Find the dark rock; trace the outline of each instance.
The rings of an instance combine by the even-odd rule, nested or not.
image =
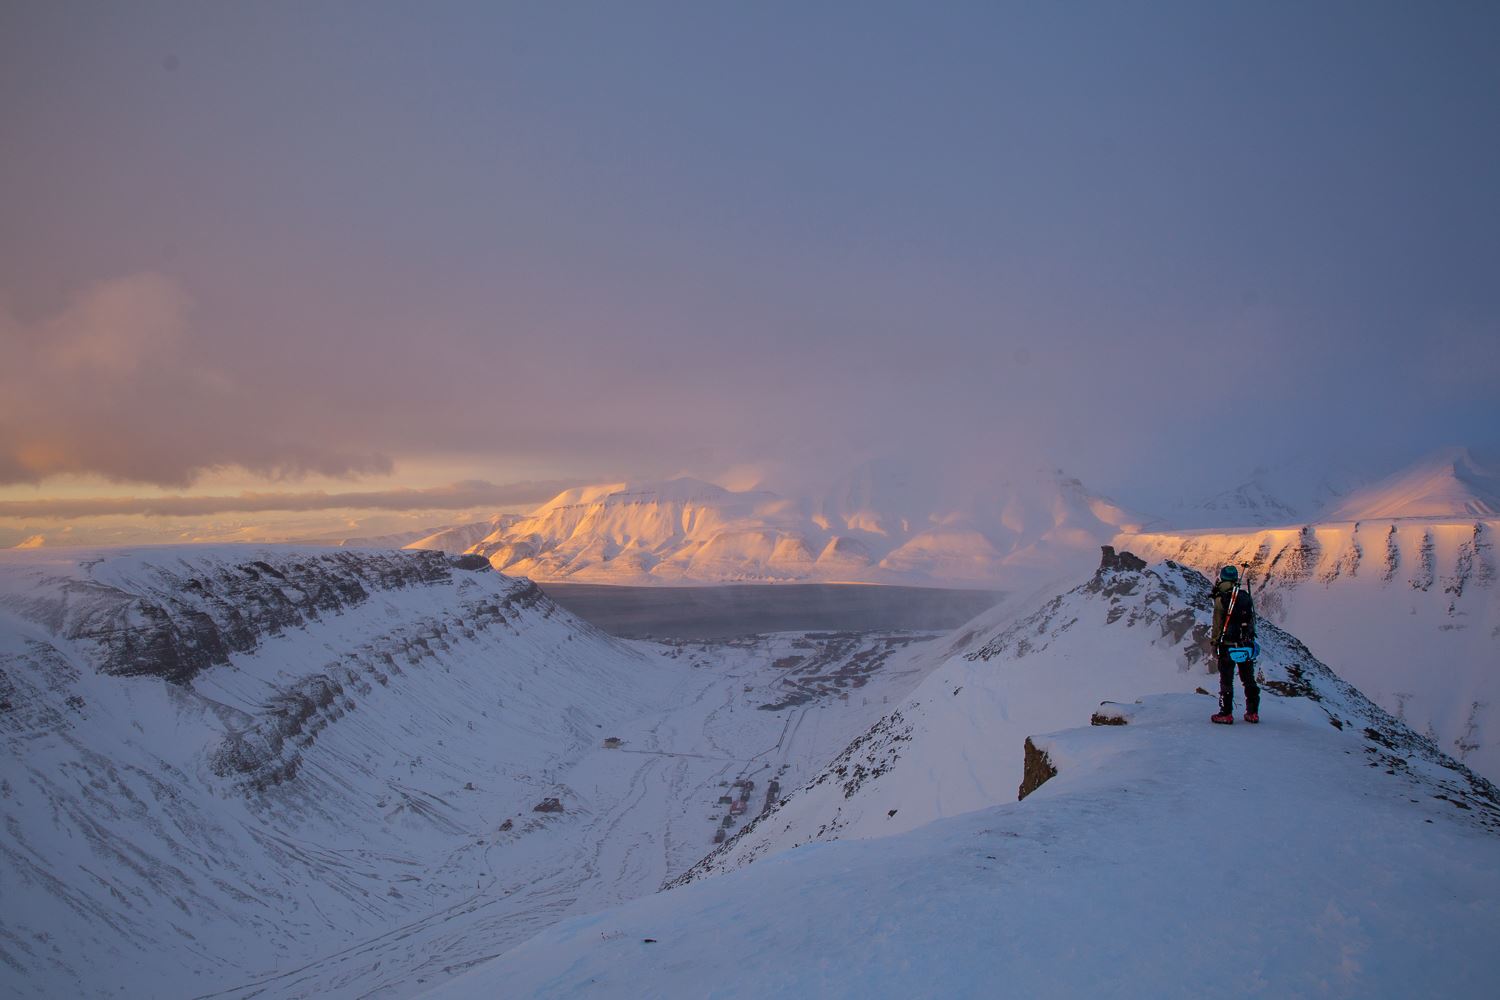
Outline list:
[[[1037,748],[1029,736],[1024,745],[1023,779],[1019,789],[1018,800],[1022,800],[1058,773],[1046,752]]]
[[[453,568],[463,571],[472,571],[487,570],[491,568],[489,560],[482,556],[470,553],[457,556],[450,560],[450,564]]]
[[[1321,700],[1315,689],[1307,679],[1301,666],[1296,664],[1286,666],[1287,680],[1266,679],[1261,681],[1261,687],[1284,698],[1305,697],[1315,701]]]
[[[561,813],[565,811],[563,806],[559,799],[555,797],[548,797],[532,808],[534,812],[547,813]]]
[[[232,653],[253,651],[263,636],[281,633],[365,602],[372,592],[432,584],[449,580],[448,557],[436,552],[366,553],[335,551],[298,561],[290,557],[228,565],[206,576],[167,581],[167,586],[142,595],[87,581],[72,582],[65,589],[67,601],[61,612],[71,618],[59,631],[68,638],[91,642],[98,647],[101,672],[123,676],[151,675],[182,685],[211,665],[227,663]]]
[[[1144,570],[1147,565],[1145,561],[1134,554],[1127,551],[1116,552],[1113,546],[1105,545],[1100,547],[1102,553],[1099,571],[1104,572],[1116,572],[1120,571],[1137,572]]]

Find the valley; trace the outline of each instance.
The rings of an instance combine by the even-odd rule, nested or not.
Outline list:
[[[1093,577],[1018,616],[996,613],[942,644],[943,664],[821,771],[667,890],[583,920],[567,920],[434,993],[445,1000],[491,997],[504,990],[535,997],[688,997],[713,984],[713,996],[987,996],[1010,993],[1027,996],[1483,996],[1498,966],[1485,937],[1500,913],[1500,797],[1491,785],[1343,681],[1294,636],[1268,623],[1261,636],[1264,696],[1261,725],[1210,726],[1207,579],[1190,569],[1107,549]]]
[[[0,733],[6,752],[0,771],[0,888],[8,902],[0,923],[0,980],[12,995],[108,994],[120,973],[154,996],[412,996],[556,922],[657,891],[757,814],[780,789],[797,786],[922,679],[935,632],[835,630],[658,643],[615,639],[565,612],[532,585],[439,553],[223,547],[10,555],[0,565]]]
[[[1067,481],[1048,480],[1029,529],[1019,507],[1004,509],[1007,586],[920,586],[759,580],[763,569],[733,519],[786,508],[680,479],[663,488],[596,491],[525,521],[504,514],[412,550],[240,545],[6,552],[0,558],[0,894],[0,982],[17,995],[107,995],[120,976],[154,994],[197,997],[409,997],[441,986],[544,935],[675,887],[719,878],[816,844],[899,837],[1014,801],[1028,738],[1148,693],[1202,698],[1218,681],[1205,650],[1207,573],[1224,563],[1244,564],[1260,611],[1268,728],[1281,698],[1308,699],[1369,734],[1385,773],[1400,777],[1420,759],[1433,777],[1413,801],[1459,802],[1488,831],[1494,824],[1493,656],[1496,638],[1495,491],[1466,456],[1446,456],[1343,499],[1338,520],[1236,529],[1131,527]],[[494,534],[546,528],[570,559],[564,579],[535,582],[498,573]],[[839,515],[846,530],[931,546],[898,503],[856,491]],[[912,578],[930,582],[966,527]],[[685,586],[700,569],[718,584]],[[1076,569],[1092,545],[1093,576]]]
[[[628,638],[661,637],[703,639],[797,631],[848,631],[885,630],[950,631],[1000,602],[1003,595],[996,591],[869,585],[805,584],[761,585],[726,585],[710,587],[641,587],[548,582],[542,587],[559,605],[613,635]]]
[[[598,728],[599,739],[549,768],[549,787],[559,811],[537,813],[531,806],[507,816],[498,808],[427,875],[443,879],[454,888],[453,898],[431,912],[327,954],[311,954],[298,966],[202,993],[202,997],[405,997],[433,987],[535,935],[558,920],[604,909],[652,893],[687,870],[713,848],[718,830],[732,833],[761,810],[767,788],[799,785],[889,703],[898,700],[920,681],[927,635],[871,633],[839,639],[795,634],[753,637],[725,643],[676,643],[661,649],[641,645],[677,678],[650,711]],[[859,685],[768,711],[790,688],[804,692],[784,661],[809,654],[825,677],[873,653],[886,652],[877,670],[860,674]],[[752,809],[734,813],[720,800],[749,784]],[[459,876],[475,878],[472,892],[461,888]]]

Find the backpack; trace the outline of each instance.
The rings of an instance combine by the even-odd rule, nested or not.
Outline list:
[[[1223,641],[1226,646],[1235,646],[1250,647],[1255,641],[1255,615],[1252,598],[1248,589],[1240,587],[1226,599],[1226,603],[1232,601],[1224,626]]]

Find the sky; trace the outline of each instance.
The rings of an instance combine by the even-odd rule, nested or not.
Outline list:
[[[281,524],[288,535],[393,530],[536,504],[559,484],[694,475],[792,489],[870,458],[913,455],[953,469],[1049,464],[1146,511],[1233,486],[1259,464],[1340,462],[1379,474],[1444,444],[1500,449],[1500,6],[1480,3],[1028,4],[988,3],[12,3],[0,19],[0,505],[0,546],[25,539],[39,523],[113,525],[102,537],[221,537]],[[242,496],[237,510],[142,512],[145,500]],[[106,516],[64,507],[81,499],[113,502]]]

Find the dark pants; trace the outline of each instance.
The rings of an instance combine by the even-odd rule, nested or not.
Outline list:
[[[1229,657],[1227,651],[1220,651],[1218,658],[1218,664],[1220,676],[1220,713],[1232,714],[1234,702],[1234,677],[1236,666],[1245,691],[1247,713],[1258,714],[1260,694],[1255,678],[1255,662],[1250,660],[1236,665]]]

